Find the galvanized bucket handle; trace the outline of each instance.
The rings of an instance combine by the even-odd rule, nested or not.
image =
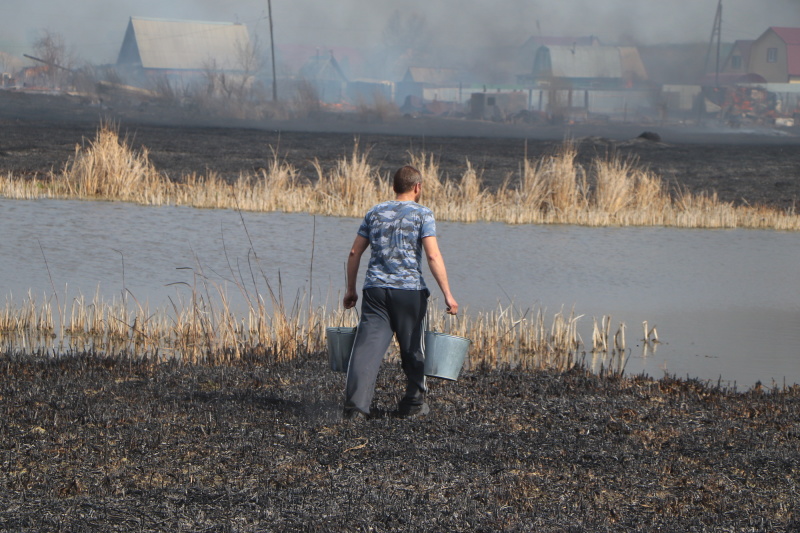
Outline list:
[[[448,314],[444,312],[445,324],[445,330],[451,330],[449,331],[443,331],[443,333],[452,334],[452,326],[448,327],[448,324],[452,322],[452,320],[447,320]],[[428,318],[428,314],[426,312],[424,327],[425,330],[436,331],[435,329],[428,329],[429,322]],[[456,314],[457,315],[449,315],[455,318],[457,324],[460,317]]]
[[[354,305],[351,309],[356,313],[357,323],[359,322],[360,318],[358,311]],[[341,315],[339,327],[343,327],[343,325],[345,313],[343,312]],[[347,311],[346,309],[345,312]]]

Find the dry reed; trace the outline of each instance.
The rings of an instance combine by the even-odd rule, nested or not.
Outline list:
[[[463,222],[492,221],[512,224],[551,223],[605,226],[645,225],[702,228],[752,228],[796,231],[800,229],[800,217],[792,210],[782,211],[762,206],[738,206],[720,201],[714,193],[693,194],[685,190],[670,191],[656,174],[639,166],[638,161],[617,156],[596,158],[587,168],[576,162],[578,153],[575,143],[566,141],[557,152],[532,162],[525,157],[517,180],[510,177],[495,191],[488,190],[482,183],[480,172],[468,161],[462,176],[443,176],[438,163],[430,153],[409,153],[409,163],[418,167],[424,175],[424,203],[436,211],[438,219]],[[212,173],[205,176],[189,175],[172,180],[157,171],[149,160],[147,150],[135,151],[121,141],[115,125],[103,124],[88,146],[76,147],[76,153],[60,173],[53,172],[45,178],[17,179],[10,173],[0,179],[0,195],[11,198],[70,198],[130,201],[150,205],[184,205],[207,208],[231,208],[252,211],[304,212],[321,215],[360,217],[370,206],[392,194],[389,179],[370,163],[368,150],[362,151],[356,139],[351,155],[342,157],[332,169],[326,171],[318,161],[314,162],[317,176],[315,181],[300,181],[295,167],[274,152],[267,168],[229,182]]]
[[[231,311],[225,288],[207,281],[198,271],[195,284],[185,298],[170,299],[171,307],[152,311],[129,298],[106,300],[97,292],[90,303],[81,295],[74,298],[61,326],[55,323],[49,302],[39,303],[30,295],[17,307],[9,298],[0,318],[0,348],[8,354],[23,348],[28,353],[63,353],[88,351],[113,357],[135,358],[156,361],[169,359],[189,364],[224,364],[244,360],[267,362],[322,355],[326,350],[325,327],[333,325],[355,326],[357,315],[338,308],[329,311],[325,306],[306,305],[304,295],[287,306],[280,295],[269,290],[271,302],[253,294],[243,317]],[[468,315],[459,317],[429,316],[428,328],[469,338],[473,342],[467,364],[469,368],[569,369],[579,363],[588,352],[604,361],[619,356],[620,348],[602,346],[584,347],[576,326],[581,317],[561,312],[555,314],[549,327],[545,323],[545,310],[521,310],[511,305],[472,317]],[[398,358],[395,347],[389,359]],[[611,318],[603,317],[604,324],[609,323]]]

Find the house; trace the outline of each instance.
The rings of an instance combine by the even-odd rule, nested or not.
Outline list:
[[[316,56],[310,57],[301,68],[298,74],[299,78],[310,84],[314,89],[320,102],[327,103],[341,103],[345,98],[348,79],[332,53],[322,54],[318,52]]]
[[[518,83],[528,91],[529,110],[547,113],[551,121],[625,120],[645,114],[653,107],[653,90],[646,70],[637,48],[599,45],[582,46],[578,45],[550,45],[541,47],[536,51],[532,71],[518,76]]]
[[[563,36],[532,36],[520,47],[517,53],[517,62],[516,64],[518,72],[529,72],[532,70],[535,57],[538,50],[543,46],[601,46],[599,38],[592,36],[577,37]]]
[[[416,67],[409,67],[402,81],[404,83],[417,83],[423,86],[428,87],[443,86],[450,85],[457,83],[459,73],[456,69],[440,68]]]
[[[748,72],[760,74],[769,83],[800,83],[800,28],[771,27],[753,42],[750,48],[748,67]]]
[[[725,74],[739,74],[743,75],[749,72],[750,55],[754,41],[752,40],[736,40],[729,54],[721,67],[721,72]]]
[[[327,46],[322,49],[318,46],[297,44],[276,44],[276,59],[279,69],[279,76],[290,77],[295,75],[309,62],[309,58],[322,57],[329,55],[334,56],[339,67],[348,79],[363,78],[366,74],[366,67],[367,61],[363,52],[357,48],[341,46]]]
[[[125,35],[118,57],[117,66],[121,70],[150,76],[156,74],[171,76],[198,75],[211,70],[240,72],[248,70],[248,55],[252,52],[247,28],[240,23],[186,21],[131,17]]]
[[[718,72],[715,65],[709,64],[705,75],[698,81],[702,87],[732,87],[741,84],[753,84],[766,83],[765,79],[760,75],[749,70],[750,56],[754,40],[737,40],[732,45],[725,45],[730,50],[721,61]]]
[[[555,85],[577,89],[629,88],[647,80],[647,74],[636,47],[590,46],[577,46],[550,45],[552,46],[542,46],[536,51],[532,73],[518,77],[521,83],[538,87],[549,87]]]
[[[456,69],[419,67],[409,67],[401,81],[396,84],[396,103],[400,106],[405,105],[407,100],[415,100],[423,102],[435,101],[460,102],[464,97],[462,89],[463,85],[460,72]]]

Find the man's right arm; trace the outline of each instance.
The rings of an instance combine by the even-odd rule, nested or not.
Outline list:
[[[451,294],[444,261],[438,246],[438,242],[435,236],[430,236],[422,239],[423,246],[431,272],[440,288],[444,296],[446,305],[446,312],[453,315],[457,314],[458,308],[458,304],[452,294]]]
[[[346,290],[343,302],[344,308],[347,309],[354,307],[358,299],[358,295],[356,289],[356,283],[361,257],[369,245],[369,240],[361,235],[357,235],[354,242],[348,257],[346,271]]]

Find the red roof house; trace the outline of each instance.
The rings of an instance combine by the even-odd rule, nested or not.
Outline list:
[[[776,27],[771,27],[753,42],[750,52],[749,65],[749,71],[761,75],[770,83],[800,83],[800,28]]]

